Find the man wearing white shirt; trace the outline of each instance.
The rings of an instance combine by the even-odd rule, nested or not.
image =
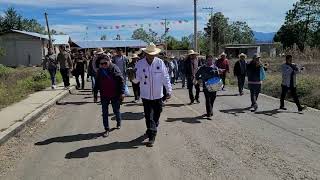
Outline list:
[[[164,63],[162,59],[155,57],[162,51],[152,43],[142,50],[146,53],[146,57],[138,62],[136,66],[137,71],[136,74],[137,79],[140,83],[140,95],[142,99],[144,108],[144,112],[146,121],[147,131],[146,133],[150,141],[147,144],[148,147],[152,147],[154,143],[157,132],[157,128],[158,126],[163,104],[162,99],[163,96],[166,96],[168,100],[171,98],[172,88],[169,75],[167,71]],[[166,88],[167,94],[165,95],[163,93],[163,86]]]

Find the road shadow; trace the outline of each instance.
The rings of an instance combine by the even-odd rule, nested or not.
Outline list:
[[[248,107],[246,108],[238,108],[232,109],[220,110],[220,112],[233,115],[235,116],[239,116],[237,115],[242,114],[248,112],[251,108],[252,107]]]
[[[165,107],[181,107],[186,106],[186,104],[164,104]]]
[[[81,134],[65,136],[50,138],[43,141],[38,142],[33,145],[36,145],[38,146],[43,145],[47,145],[53,143],[65,143],[81,141],[88,140],[96,139],[103,136],[103,132],[100,133],[95,133]],[[115,128],[114,128],[109,131],[111,132],[115,130]]]
[[[97,152],[106,152],[114,150],[125,149],[136,149],[140,146],[144,146],[143,142],[147,137],[144,135],[141,136],[131,141],[127,142],[114,142],[109,144],[94,146],[81,148],[76,150],[77,151],[70,152],[65,155],[65,159],[88,158],[86,157],[88,157],[90,153]]]
[[[126,113],[123,113],[121,114],[122,120],[140,120],[144,119],[144,113],[140,112],[142,113],[124,112]],[[111,120],[116,120],[116,117],[112,117]]]
[[[198,120],[206,120],[204,119],[208,120],[205,115],[201,115],[203,116],[193,117],[177,118],[169,118],[165,121],[168,122],[175,122],[180,121],[185,123],[196,124],[200,123],[202,122]]]
[[[221,94],[217,95],[217,97],[230,97],[239,96],[239,94]]]
[[[93,101],[91,102],[58,102],[57,100],[56,105],[80,105],[91,104],[95,103]]]
[[[138,103],[126,102],[127,103],[122,103],[127,107],[139,106],[143,106],[143,104],[142,103]]]
[[[291,112],[278,109],[274,109],[272,110],[263,111],[255,112],[255,114],[261,114],[274,117],[276,116],[273,116],[279,114],[284,113],[288,113],[301,114],[297,112]]]

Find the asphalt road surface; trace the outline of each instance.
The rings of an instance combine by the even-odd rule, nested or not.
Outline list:
[[[130,103],[134,98],[127,98],[121,110],[123,114],[123,125],[121,130],[113,130],[107,138],[102,137],[103,130],[100,105],[94,104],[90,90],[76,91],[58,103],[43,116],[5,144],[0,147],[0,179],[11,180],[19,179],[24,180],[89,180],[93,179],[146,180],[162,180],[234,179],[320,179],[320,112],[309,110],[301,114],[297,113],[296,107],[288,104],[288,111],[278,111],[279,102],[271,98],[259,97],[259,110],[255,113],[250,111],[246,108],[250,103],[248,93],[244,96],[234,96],[235,92],[230,88],[226,91],[220,92],[214,107],[214,116],[211,121],[202,117],[205,112],[203,93],[201,96],[201,104],[187,105],[189,101],[186,89],[180,89],[178,84],[171,100],[167,102],[162,116],[158,135],[154,147],[150,148],[144,145],[145,140],[143,135],[146,130],[144,120],[143,110],[141,104]],[[110,122],[112,128],[117,125],[114,120]]]

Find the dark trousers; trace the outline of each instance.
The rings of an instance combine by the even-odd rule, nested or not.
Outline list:
[[[189,97],[191,102],[192,100],[192,103],[195,99],[198,100],[199,100],[200,89],[200,85],[198,84],[194,85],[193,82],[193,78],[191,77],[187,77],[187,84],[189,92]],[[195,87],[196,91],[196,95],[194,97],[193,91],[193,87]]]
[[[223,85],[223,89],[225,87],[226,83],[226,74],[221,74],[220,77],[222,79]]]
[[[257,101],[260,93],[261,91],[261,84],[249,84],[248,86],[250,91],[251,99],[252,106],[257,105]]]
[[[56,68],[51,68],[49,69],[48,69],[50,76],[51,81],[51,85],[56,85]]]
[[[299,101],[298,94],[297,96],[297,91],[296,87],[289,87],[282,85],[282,90],[280,102],[280,106],[283,107],[284,107],[284,102],[287,94],[290,89],[291,95],[293,97],[294,101],[299,109],[301,108],[301,105]]]
[[[135,100],[139,100],[140,98],[140,83],[137,84],[133,83],[132,82],[133,93],[134,91]]]
[[[206,111],[208,116],[209,114],[209,116],[213,114],[213,107],[217,94],[216,92],[210,92],[206,89],[204,89],[204,93],[206,102]]]
[[[157,132],[157,129],[159,125],[159,121],[163,106],[162,101],[161,99],[153,100],[142,99],[144,108],[145,120],[146,120],[147,134],[149,139],[154,140],[156,136]]]
[[[85,73],[83,72],[79,73],[77,73],[76,78],[77,88],[80,88],[80,83],[79,78],[81,75],[81,85],[82,89],[84,89],[85,83],[84,77]]]
[[[185,87],[186,79],[185,74],[181,73],[180,75],[182,82],[182,87],[184,88]]]
[[[116,117],[117,125],[118,126],[122,125],[121,124],[120,103],[121,105],[120,100],[119,98],[114,98],[110,99],[110,98],[101,97],[102,113],[103,119],[103,123],[105,130],[109,130],[110,129],[109,126],[108,115],[109,117],[109,105],[111,102],[113,110],[113,111]]]
[[[60,69],[60,72],[64,83],[64,87],[66,87],[70,86],[69,72],[69,68],[62,68],[64,69]]]
[[[245,84],[245,80],[246,76],[244,75],[239,75],[241,76],[237,76],[238,82],[239,93],[242,94],[243,92],[244,86]]]

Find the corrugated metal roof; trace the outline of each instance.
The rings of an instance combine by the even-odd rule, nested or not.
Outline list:
[[[52,36],[53,42],[53,44],[56,45],[67,45],[69,44],[70,36],[68,35],[54,35]]]
[[[47,39],[48,40],[49,39],[47,35],[43,35],[38,33],[32,32],[23,31],[17,30],[13,30],[11,31],[15,32],[28,35],[31,36],[37,37],[38,38]]]
[[[225,47],[225,49],[241,49],[241,48],[245,49],[252,48],[257,48],[260,46],[231,46],[229,47]]]
[[[73,42],[81,48],[109,48],[126,47],[137,48],[146,47],[147,45],[148,44],[143,41],[139,40],[103,40],[99,41],[75,41]]]

